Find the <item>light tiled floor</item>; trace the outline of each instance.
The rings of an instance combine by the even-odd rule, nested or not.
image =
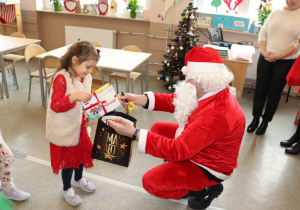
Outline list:
[[[283,94],[278,110],[265,135],[259,136],[245,132],[242,145],[240,151],[239,164],[230,179],[224,182],[224,191],[212,204],[208,209],[248,210],[299,210],[300,196],[300,166],[299,162],[300,156],[285,155],[283,147],[279,147],[279,142],[290,137],[295,132],[296,127],[293,123],[300,103],[298,99],[290,98],[288,103],[285,102],[285,97]],[[20,89],[16,91],[11,74],[7,74],[10,95],[9,99],[0,99],[0,126],[4,138],[11,150],[26,155],[23,159],[15,158],[13,169],[13,177],[17,187],[29,192],[32,196],[29,200],[22,202],[16,202],[16,209],[73,209],[64,200],[60,193],[62,186],[60,175],[53,175],[50,165],[49,143],[45,141],[45,124],[46,110],[41,105],[39,80],[33,80],[31,101],[27,102],[28,90],[28,77],[27,70],[23,64],[18,64],[17,73]],[[85,176],[96,185],[97,189],[94,193],[90,194],[76,188],[76,192],[82,197],[83,203],[76,209],[145,209],[158,210],[188,209],[186,199],[176,200],[166,200],[154,197],[143,190],[141,180],[144,173],[148,170],[162,163],[162,160],[146,155],[139,154],[135,142],[132,157],[128,168],[115,165],[100,161],[94,160],[94,167],[85,171]],[[158,120],[174,121],[172,114],[157,112],[148,112],[140,108],[131,113],[138,121],[138,127],[150,129],[152,123]],[[244,89],[241,105],[246,117],[247,125],[252,121],[251,113],[252,109],[253,89]],[[157,92],[167,92],[162,81],[157,81],[156,77],[150,77],[150,90]],[[92,142],[97,122],[93,120],[92,127]],[[135,85],[135,93],[140,93],[139,79]],[[124,83],[119,82],[119,90],[125,87]]]

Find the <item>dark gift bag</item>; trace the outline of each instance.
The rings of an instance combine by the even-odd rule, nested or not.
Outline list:
[[[119,112],[114,111],[106,114],[102,117],[98,119],[98,122],[94,142],[92,153],[92,158],[104,161],[122,166],[128,167],[131,155],[133,143],[131,138],[127,137],[117,134],[113,128],[106,124],[106,119],[122,118],[130,121],[136,128],[136,119],[126,114]]]

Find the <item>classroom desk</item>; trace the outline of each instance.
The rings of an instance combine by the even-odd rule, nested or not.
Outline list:
[[[9,93],[7,85],[6,74],[4,70],[4,62],[3,55],[19,50],[24,49],[29,45],[32,44],[38,44],[42,41],[40,40],[24,38],[19,38],[8,36],[0,35],[0,65],[2,76],[2,84],[3,82],[2,89],[3,87],[5,91],[2,91],[4,93],[5,92],[6,98],[9,98]],[[3,98],[3,93],[2,95]]]
[[[152,54],[148,53],[138,52],[126,51],[118,49],[102,48],[97,48],[101,50],[100,55],[101,57],[97,65],[102,70],[106,70],[106,71],[123,73],[127,75],[126,82],[126,92],[130,92],[130,73],[134,71],[138,67],[146,61],[146,74],[145,91],[148,91],[149,73],[149,61]],[[35,57],[40,60],[49,55],[55,56],[59,58],[65,54],[70,45],[67,45],[39,55]]]
[[[222,60],[224,63],[226,65],[231,69],[234,75],[234,86],[236,89],[236,97],[238,102],[240,103],[242,96],[244,86],[246,75],[248,64],[252,64],[252,62],[234,59],[232,58],[232,54],[230,50],[229,51],[229,56],[227,57],[222,57]]]

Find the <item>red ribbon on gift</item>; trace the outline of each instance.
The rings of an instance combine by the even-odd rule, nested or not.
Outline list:
[[[93,94],[96,98],[98,102],[98,103],[93,104],[85,108],[85,110],[91,109],[92,108],[98,105],[98,104],[102,104],[101,105],[105,114],[107,114],[107,111],[104,104],[107,102],[105,101],[100,101],[98,98],[96,93],[94,91]]]

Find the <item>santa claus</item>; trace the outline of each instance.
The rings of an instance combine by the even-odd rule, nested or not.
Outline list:
[[[185,66],[182,70],[186,77],[185,81],[179,82],[176,86],[175,94],[158,94],[151,92],[147,92],[143,95],[126,94],[120,97],[123,107],[127,106],[126,99],[149,110],[162,111],[174,113],[177,123],[164,122],[160,121],[153,124],[150,131],[143,129],[139,130],[123,120],[110,121],[111,126],[120,134],[139,140],[138,147],[139,151],[160,158],[167,160],[167,162],[148,171],[143,177],[143,187],[150,193],[161,198],[172,199],[179,199],[185,197],[190,197],[188,203],[189,207],[195,209],[204,209],[208,207],[214,198],[218,197],[224,189],[221,182],[229,178],[237,164],[238,154],[245,128],[245,117],[239,104],[228,88],[228,84],[233,78],[232,73],[228,72],[220,57],[219,53],[214,49],[208,48],[194,47],[185,57]]]

